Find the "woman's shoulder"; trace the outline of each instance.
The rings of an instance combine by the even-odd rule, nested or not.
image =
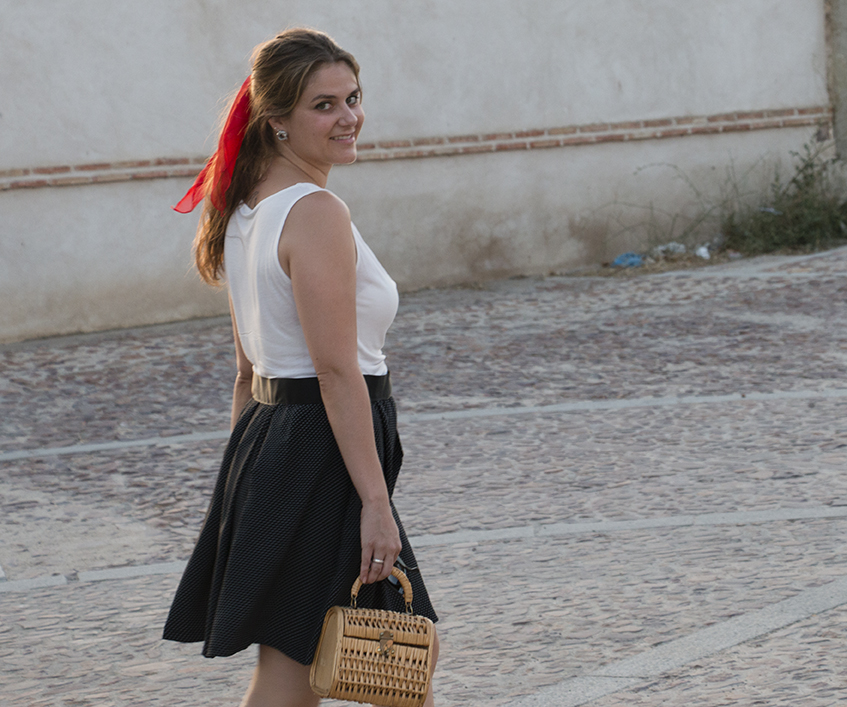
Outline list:
[[[287,221],[310,227],[331,228],[335,226],[339,226],[349,231],[351,222],[350,212],[345,202],[332,192],[321,188],[317,188],[301,196],[292,207]]]
[[[321,189],[305,195],[292,207],[284,224],[278,245],[278,257],[284,272],[291,277],[292,260],[297,260],[301,272],[312,273],[307,277],[319,279],[328,272],[338,273],[349,263],[355,264],[356,258],[355,238],[348,208],[342,200],[331,192]]]

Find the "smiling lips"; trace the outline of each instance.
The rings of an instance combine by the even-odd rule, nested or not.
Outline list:
[[[334,141],[345,142],[353,142],[355,139],[355,134],[351,134],[343,135],[329,138]]]

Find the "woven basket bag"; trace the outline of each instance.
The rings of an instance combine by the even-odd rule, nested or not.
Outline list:
[[[412,614],[412,588],[405,574],[395,567],[391,572],[400,582],[406,604],[406,614],[383,610],[355,608],[361,583],[358,577],[351,588],[351,607],[334,606],[327,612],[310,674],[310,683],[313,691],[322,697],[393,707],[420,707],[428,694],[431,673],[434,629],[431,619]]]

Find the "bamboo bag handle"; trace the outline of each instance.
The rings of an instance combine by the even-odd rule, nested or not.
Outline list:
[[[403,594],[406,606],[406,610],[408,614],[412,614],[412,603],[413,593],[411,584],[405,574],[398,567],[393,567],[391,574],[398,579],[403,589]],[[362,585],[361,579],[357,577],[351,589],[351,605],[355,610],[357,603],[357,597]]]

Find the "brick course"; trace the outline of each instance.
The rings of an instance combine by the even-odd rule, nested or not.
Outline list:
[[[770,110],[766,111],[766,117],[770,118],[775,117],[781,117],[792,116],[796,114],[798,109],[782,109],[778,110]]]
[[[515,137],[520,139],[521,138],[538,137],[544,135],[546,131],[539,129],[529,130],[519,131],[515,133]]]
[[[34,174],[45,175],[65,173],[70,172],[72,168],[66,165],[64,166],[40,167],[33,168],[32,171]]]
[[[709,123],[708,116],[687,116],[685,117],[679,117],[670,122],[677,124],[678,125],[705,125]]]
[[[501,151],[522,150],[529,149],[528,143],[524,142],[505,142],[496,144],[495,149],[497,151]]]
[[[690,133],[698,135],[707,134],[713,134],[722,132],[721,126],[717,125],[709,124],[711,125],[693,125],[690,129]]]
[[[615,123],[596,123],[529,129],[507,132],[423,137],[412,139],[398,139],[358,144],[359,161],[377,161],[463,155],[517,150],[542,149],[615,142],[686,137],[690,136],[755,130],[789,128],[832,124],[832,109],[828,105],[795,108],[731,112],[705,116],[684,116],[656,119],[632,120]],[[18,189],[93,184],[118,181],[194,177],[208,157],[164,157],[152,159],[8,169],[0,172],[0,191]]]
[[[112,169],[112,163],[95,163],[93,164],[88,164],[78,165],[74,167],[74,171],[101,171],[108,170]],[[70,171],[70,167],[69,167],[67,171]]]
[[[553,128],[547,130],[548,135],[566,135],[573,134],[577,132],[579,128],[576,126],[565,126],[561,127]]]

